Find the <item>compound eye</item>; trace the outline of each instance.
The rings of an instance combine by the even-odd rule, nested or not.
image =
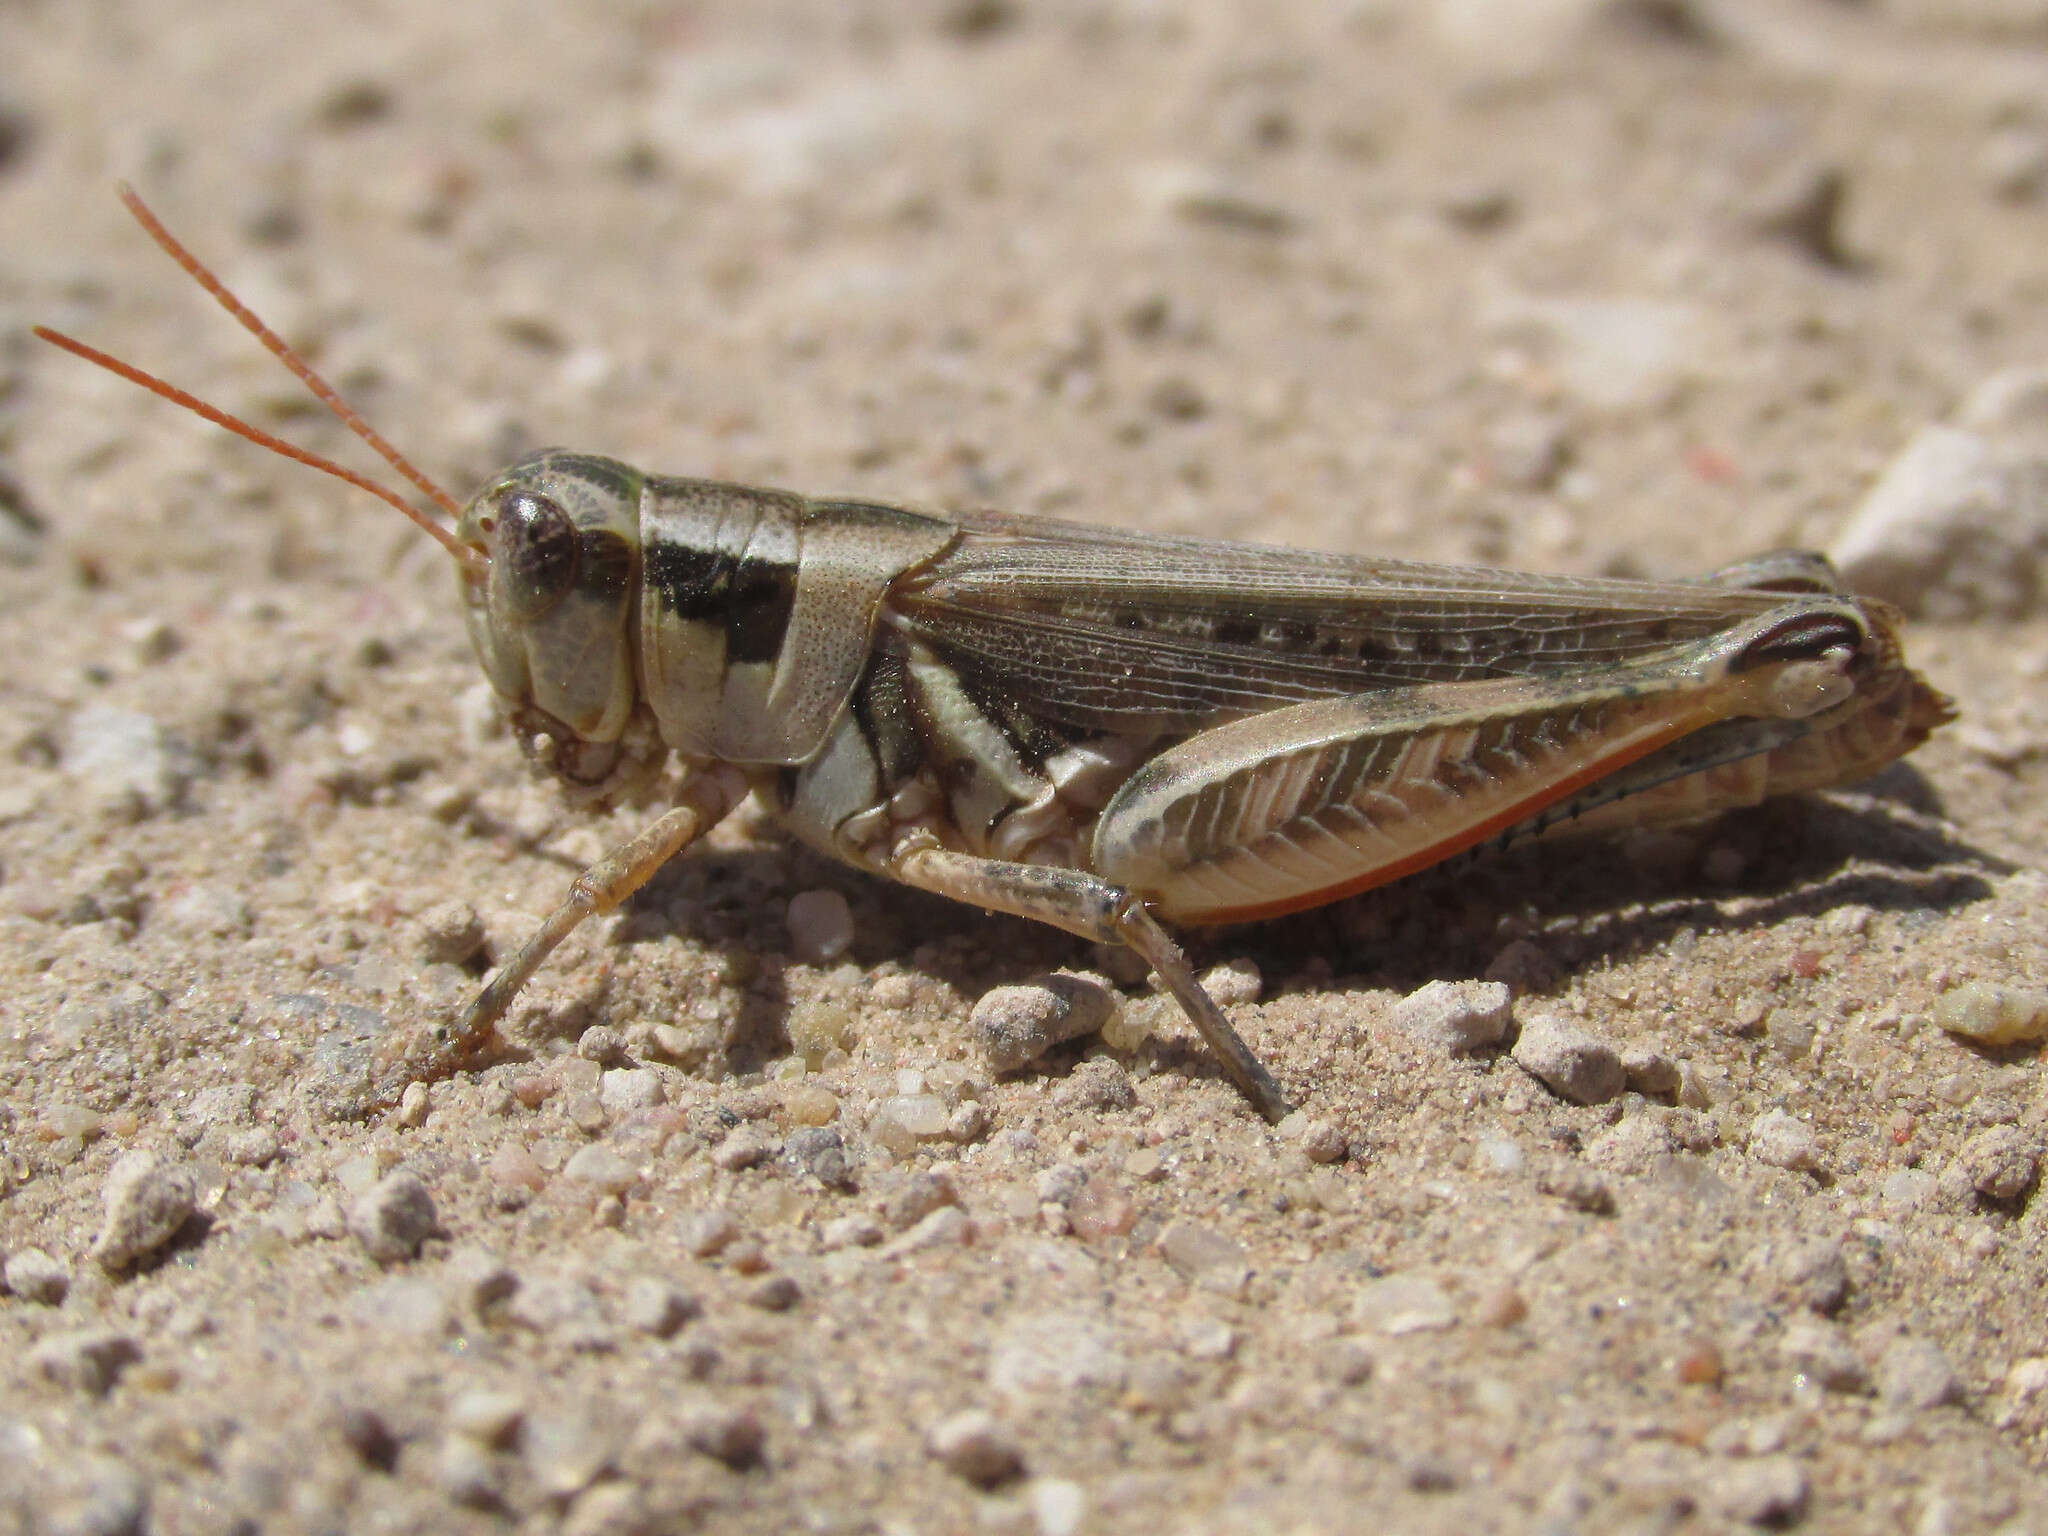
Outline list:
[[[499,500],[493,566],[513,616],[526,620],[536,619],[556,606],[574,585],[578,558],[579,535],[572,521],[558,504],[544,496],[528,491],[513,491]]]

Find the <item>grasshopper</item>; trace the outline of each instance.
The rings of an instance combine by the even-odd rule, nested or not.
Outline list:
[[[553,449],[520,459],[459,505],[381,438],[123,187],[122,200],[155,241],[450,520],[445,523],[378,482],[261,431],[126,363],[45,327],[38,334],[255,442],[381,496],[448,551],[474,652],[529,755],[583,800],[603,804],[645,789],[675,760],[682,772],[670,809],[590,868],[447,1032],[382,1062],[384,1087],[481,1063],[513,998],[555,947],[587,917],[614,909],[750,793],[803,842],[876,875],[1138,952],[1181,1006],[1246,1099],[1271,1122],[1290,1112],[1286,1095],[1206,992],[1166,926],[1269,919],[1387,883],[1483,843],[1567,820],[1624,825],[1680,819],[1866,776],[1918,745],[1953,711],[1904,661],[1894,611],[1843,592],[1821,556],[1780,552],[1684,582],[1568,578],[1148,535],[997,512],[948,513],[647,473],[611,458]]]

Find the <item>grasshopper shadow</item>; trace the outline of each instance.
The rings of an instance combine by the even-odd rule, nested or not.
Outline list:
[[[1546,993],[1578,971],[1663,947],[1681,935],[1761,930],[1851,904],[1928,920],[1989,897],[1992,878],[2014,867],[1963,840],[1940,820],[1940,801],[1918,772],[1901,764],[1856,790],[1781,799],[1642,838],[1560,834],[1455,862],[1326,910],[1322,936],[1260,931],[1252,952],[1273,954],[1283,971],[1322,955],[1336,974],[1357,975],[1370,984],[1407,991],[1433,980],[1481,976],[1514,938],[1529,937],[1552,973],[1523,984]]]
[[[1960,839],[1939,819],[1940,803],[1919,773],[1901,764],[1858,790],[1777,801],[1676,830],[1646,849],[1624,837],[1558,835],[1466,857],[1346,901],[1257,925],[1180,931],[1198,967],[1247,956],[1279,987],[1326,987],[1339,981],[1407,992],[1430,981],[1481,976],[1515,936],[1532,937],[1547,969],[1527,990],[1549,992],[1580,971],[1659,948],[1681,935],[1763,929],[1851,904],[1931,919],[1989,896],[1989,879],[2011,867]],[[853,871],[791,841],[740,849],[696,848],[670,862],[629,905],[643,937],[684,935],[714,950],[747,977],[737,1015],[724,1022],[725,1070],[755,1072],[789,1053],[791,941],[781,916],[791,895],[822,886],[840,891],[856,914],[854,945],[838,963],[870,966],[894,959],[971,1001],[989,987],[1063,967],[1101,968],[1100,951],[1051,927],[984,911]],[[1203,1074],[1208,1059],[1192,1045],[1187,1068]],[[1701,870],[1716,861],[1718,881]]]

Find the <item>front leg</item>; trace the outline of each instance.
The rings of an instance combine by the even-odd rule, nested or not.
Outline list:
[[[1218,1058],[1230,1080],[1269,1123],[1277,1123],[1293,1111],[1280,1086],[1241,1039],[1213,999],[1206,993],[1178,946],[1130,891],[1087,873],[1066,869],[994,860],[911,842],[899,846],[886,862],[891,873],[907,885],[994,910],[1047,923],[1096,942],[1128,944],[1154,970]]]
[[[575,879],[566,898],[485,986],[452,1029],[405,1037],[388,1044],[380,1054],[373,1074],[372,1103],[386,1106],[409,1082],[437,1080],[480,1064],[496,1038],[495,1026],[523,986],[556,947],[589,916],[609,912],[636,893],[670,859],[729,813],[747,793],[746,779],[739,769],[722,764],[690,775],[681,787],[677,805],[635,836],[610,852]]]

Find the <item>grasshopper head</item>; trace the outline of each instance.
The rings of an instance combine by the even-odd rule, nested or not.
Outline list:
[[[636,715],[635,644],[640,473],[615,460],[545,449],[498,473],[462,510],[455,532],[459,541],[481,558],[463,566],[459,574],[467,630],[489,683],[509,708],[514,727],[536,758],[572,783],[598,787],[616,779],[622,760],[643,755],[625,743]]]

